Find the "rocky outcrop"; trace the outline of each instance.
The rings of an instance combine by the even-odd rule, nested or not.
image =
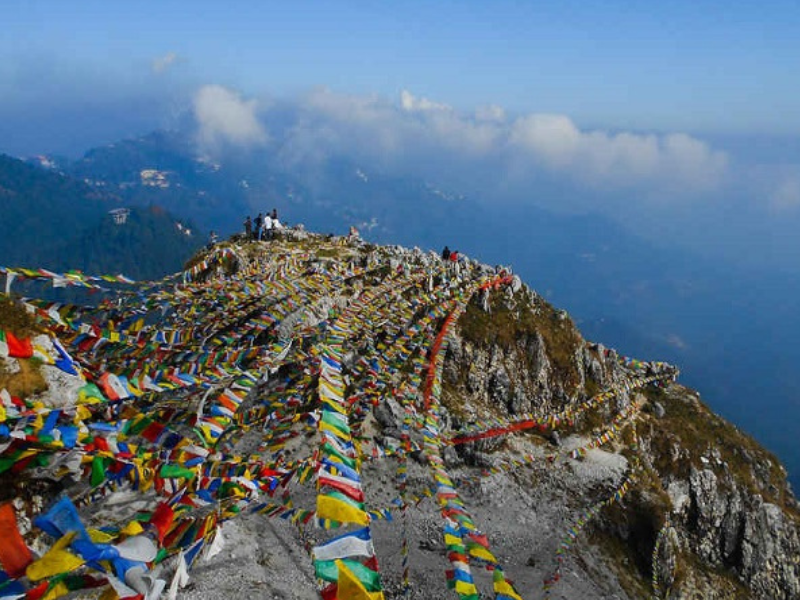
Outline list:
[[[688,495],[680,497],[679,509],[674,511],[673,518],[679,525],[687,547],[704,563],[734,573],[752,590],[754,597],[788,599],[800,597],[800,542],[798,523],[796,514],[766,500],[759,494],[748,491],[728,472],[719,475],[709,467],[701,470],[692,469],[685,489]]]
[[[621,582],[633,576],[641,582],[650,582],[654,568],[665,598],[730,598],[787,599],[800,597],[800,515],[780,463],[753,440],[708,410],[695,392],[674,383],[665,389],[646,390],[645,406],[637,421],[646,474],[622,504],[599,516],[596,530],[601,538],[617,538],[620,543],[598,545],[611,563],[627,562],[627,575],[619,575]],[[623,382],[630,375],[613,350],[582,340],[564,313],[553,309],[524,287],[515,294],[497,295],[489,300],[478,298],[461,320],[458,334],[450,343],[444,369],[444,394],[457,426],[494,416],[510,416],[526,413],[546,415],[578,403],[597,392]],[[457,448],[469,464],[490,463],[502,445],[496,440],[484,440]],[[602,431],[605,422],[632,402],[632,395],[622,392],[613,403],[588,419],[581,431]],[[657,363],[645,365],[651,375],[672,367]],[[666,530],[654,561],[650,558],[662,527]],[[629,584],[625,591],[637,598],[644,588]],[[557,431],[547,439],[552,443],[559,438]]]

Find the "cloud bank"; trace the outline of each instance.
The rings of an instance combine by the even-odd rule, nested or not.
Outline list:
[[[728,156],[701,140],[683,133],[651,134],[583,129],[564,114],[533,113],[511,116],[500,106],[483,106],[471,112],[461,112],[448,105],[403,90],[396,102],[382,97],[339,94],[325,88],[318,88],[291,103],[293,118],[287,128],[282,150],[284,159],[294,162],[316,162],[331,156],[346,156],[380,166],[442,176],[461,174],[470,186],[476,185],[471,176],[522,188],[533,180],[563,181],[574,187],[606,193],[622,190],[641,193],[646,197],[694,198],[719,187],[728,170]]]
[[[247,147],[264,143],[268,138],[266,130],[257,116],[257,102],[253,100],[243,100],[239,94],[219,85],[206,85],[199,89],[194,97],[193,104],[194,114],[198,129],[197,135],[199,143],[206,149],[215,149],[224,143]]]

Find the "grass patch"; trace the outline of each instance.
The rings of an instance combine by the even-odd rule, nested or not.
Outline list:
[[[737,484],[743,486],[752,493],[759,494],[767,501],[786,509],[793,505],[787,501],[786,475],[777,458],[752,438],[709,410],[699,399],[692,396],[681,386],[674,385],[667,389],[649,386],[642,391],[651,402],[659,402],[665,409],[665,417],[658,419],[652,415],[642,414],[640,432],[650,440],[654,457],[654,466],[662,477],[672,475],[682,478],[688,477],[692,467],[696,469],[712,468],[724,480],[724,475],[729,474]],[[709,459],[712,449],[719,453],[721,465],[712,460],[706,463],[701,458]],[[795,511],[789,511],[796,517]]]
[[[445,407],[452,416],[463,421],[469,416],[467,411],[465,410],[463,398],[459,390],[458,386],[445,380],[442,383],[442,391],[440,399],[441,405]]]
[[[5,365],[0,365],[0,389],[6,388],[11,395],[24,399],[33,395],[46,391],[48,387],[41,372],[41,368],[42,362],[38,359],[34,358],[18,360],[19,370],[15,373],[11,373]]]
[[[18,359],[19,371],[12,373],[7,365],[0,364],[0,389],[6,388],[11,395],[24,399],[47,390],[48,386],[41,373],[42,361],[38,358],[30,358],[28,359]],[[0,329],[9,331],[19,338],[25,339],[45,332],[32,315],[19,303],[3,295],[0,299]]]
[[[319,258],[340,258],[342,253],[340,249],[334,248],[321,248],[316,251],[316,256]]]
[[[583,341],[573,322],[564,312],[555,310],[551,305],[540,299],[535,300],[533,305],[525,294],[517,294],[511,303],[502,294],[494,293],[491,298],[491,312],[487,313],[480,308],[475,301],[471,302],[460,318],[459,325],[465,339],[481,346],[497,344],[507,351],[516,346],[526,354],[528,345],[532,337],[538,333],[544,342],[545,352],[550,362],[555,378],[561,381],[565,391],[569,394],[574,394],[580,384],[580,375],[576,361],[576,354],[583,345]]]
[[[673,585],[670,589],[673,597],[685,584],[694,588],[701,587],[716,589],[718,597],[722,597],[732,600],[748,600],[753,597],[751,592],[739,579],[735,574],[722,568],[711,566],[703,562],[696,556],[690,552],[680,551],[677,556],[676,566]]]
[[[583,412],[575,418],[574,427],[571,428],[574,433],[581,435],[588,435],[594,432],[598,433],[607,430],[612,419],[609,416],[610,412],[607,406],[601,405],[599,407]]]
[[[587,377],[584,383],[584,391],[588,399],[595,396],[602,392],[603,390],[602,386],[595,380]]]
[[[21,304],[2,294],[0,297],[0,328],[11,332],[16,336],[22,338],[27,338],[46,331],[38,325],[34,317]]]

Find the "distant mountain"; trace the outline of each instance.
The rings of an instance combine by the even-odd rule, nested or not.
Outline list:
[[[43,168],[5,156],[0,156],[0,264],[7,266],[43,267],[54,270],[79,269],[89,273],[122,273],[136,279],[157,278],[180,269],[183,263],[205,240],[203,234],[195,230],[189,219],[184,222],[157,206],[130,209],[124,224],[116,224],[108,211],[125,206],[125,199],[102,186],[88,184],[57,170],[53,163]]]
[[[65,240],[73,236],[79,231],[98,222],[107,211],[118,206],[119,200],[110,194],[101,192],[81,182],[57,172],[41,169],[4,155],[0,155],[0,256],[5,264],[34,266],[53,259]]]
[[[160,207],[132,208],[124,224],[116,224],[111,215],[105,215],[97,225],[83,230],[78,235],[63,246],[63,255],[74,257],[63,261],[63,267],[79,268],[88,273],[120,273],[137,280],[157,279],[180,270],[185,262],[202,244],[200,234],[185,226]]]
[[[215,160],[200,152],[189,137],[179,132],[160,132],[89,150],[81,159],[72,162],[45,156],[37,157],[37,163],[56,164],[70,175],[96,189],[116,195],[132,206],[160,205],[174,212],[190,216],[200,227],[228,234],[241,229],[245,217],[277,208],[285,221],[304,224],[312,230],[344,232],[352,225],[360,226],[365,234],[387,242],[413,242],[421,237],[434,245],[451,234],[441,230],[441,220],[460,222],[466,215],[465,227],[479,215],[480,208],[457,193],[445,192],[429,182],[365,170],[349,160],[337,158],[312,166],[287,164],[281,159],[279,150],[265,151],[256,155],[230,154]],[[458,231],[461,227],[452,226],[448,231]]]

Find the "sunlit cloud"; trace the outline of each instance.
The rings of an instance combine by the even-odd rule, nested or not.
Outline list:
[[[250,146],[267,141],[267,131],[259,120],[256,112],[258,103],[254,100],[243,100],[238,93],[218,85],[206,85],[199,89],[194,97],[194,113],[198,128],[198,139],[201,145],[207,147],[215,147],[222,143],[228,143],[240,146]]]
[[[727,155],[699,139],[683,133],[647,134],[582,129],[564,114],[530,113],[510,118],[502,107],[493,105],[481,107],[470,113],[463,113],[445,104],[403,90],[397,102],[381,97],[340,94],[325,88],[318,88],[296,101],[297,119],[288,131],[286,151],[293,161],[320,160],[326,156],[338,154],[365,160],[379,160],[385,165],[410,165],[418,167],[434,163],[440,170],[485,176],[491,167],[493,180],[514,179],[520,187],[537,174],[604,191],[625,190],[660,191],[678,198],[713,190],[724,178],[728,163]]]

